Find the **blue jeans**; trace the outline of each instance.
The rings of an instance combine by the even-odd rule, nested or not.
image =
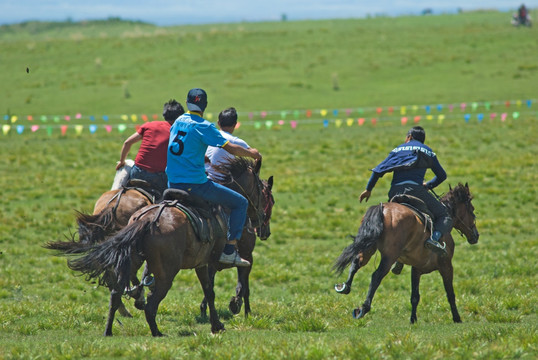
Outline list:
[[[246,198],[240,194],[220,184],[208,180],[207,182],[201,184],[179,183],[169,183],[169,187],[186,191],[213,203],[219,204],[231,210],[228,225],[228,241],[237,240],[241,238],[242,233],[247,214],[248,202]]]
[[[130,174],[130,178],[144,180],[151,184],[152,187],[156,189],[162,193],[167,187],[167,177],[165,172],[161,172],[153,173],[140,168],[138,166],[134,165],[131,170]]]

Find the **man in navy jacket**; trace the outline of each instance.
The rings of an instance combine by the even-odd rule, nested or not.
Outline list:
[[[365,190],[361,194],[359,198],[361,203],[364,198],[367,202],[378,179],[388,172],[393,172],[393,177],[389,194],[389,199],[398,194],[408,194],[419,198],[423,200],[434,216],[433,233],[425,242],[425,246],[443,256],[446,255],[445,244],[439,242],[442,236],[452,228],[452,220],[445,207],[428,190],[433,189],[444,181],[447,176],[432,149],[425,145],[425,132],[423,128],[415,125],[407,134],[405,142],[391,151],[387,158],[374,168]],[[436,176],[431,181],[424,182],[425,172],[430,168]]]

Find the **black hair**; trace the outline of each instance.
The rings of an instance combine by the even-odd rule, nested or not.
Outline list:
[[[234,107],[230,107],[220,112],[219,117],[219,123],[221,127],[233,127],[237,124],[237,120],[238,116],[235,108]]]
[[[426,142],[425,141],[426,134],[424,129],[422,127],[418,126],[414,126],[413,128],[408,131],[407,135],[416,140],[422,143]]]
[[[185,113],[183,106],[178,102],[174,99],[172,99],[165,103],[163,109],[163,114],[162,114],[165,120],[171,122],[175,121],[178,117]]]

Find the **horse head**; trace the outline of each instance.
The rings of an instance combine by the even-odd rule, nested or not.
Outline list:
[[[474,213],[474,207],[472,203],[473,198],[471,194],[467,183],[463,186],[460,182],[454,189],[450,187],[450,191],[444,197],[452,211],[452,215],[454,223],[454,227],[462,233],[470,244],[477,244],[479,237],[479,233],[476,227],[476,217]]]
[[[256,230],[259,237],[263,240],[267,239],[270,234],[270,229],[269,224],[274,200],[272,194],[273,177],[272,176],[266,181],[260,179],[259,174],[261,167],[261,161],[254,162],[245,158],[238,157],[223,165],[216,166],[215,169],[222,174],[225,178],[222,183],[229,188],[238,192],[244,196],[248,201],[248,205],[247,215],[250,220],[252,225]]]

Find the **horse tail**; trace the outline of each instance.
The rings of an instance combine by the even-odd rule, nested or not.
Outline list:
[[[115,230],[114,223],[115,216],[113,207],[109,207],[97,214],[88,214],[77,212],[77,219],[79,238],[79,242],[91,245],[96,244],[101,242]]]
[[[68,267],[87,276],[87,280],[99,278],[99,284],[103,285],[114,286],[109,281],[116,281],[103,276],[106,270],[113,268],[118,279],[123,279],[123,282],[128,281],[131,264],[131,253],[134,248],[139,248],[139,245],[150,230],[152,225],[152,220],[148,217],[133,222],[111,237],[98,244],[90,244],[86,245],[84,255],[75,259],[68,260]]]
[[[353,260],[359,253],[364,251],[375,245],[380,236],[382,235],[384,218],[383,211],[383,204],[378,204],[380,205],[370,207],[367,211],[363,218],[356,237],[354,239],[353,243],[344,249],[342,253],[335,262],[333,269],[337,274],[341,274],[343,271]]]

